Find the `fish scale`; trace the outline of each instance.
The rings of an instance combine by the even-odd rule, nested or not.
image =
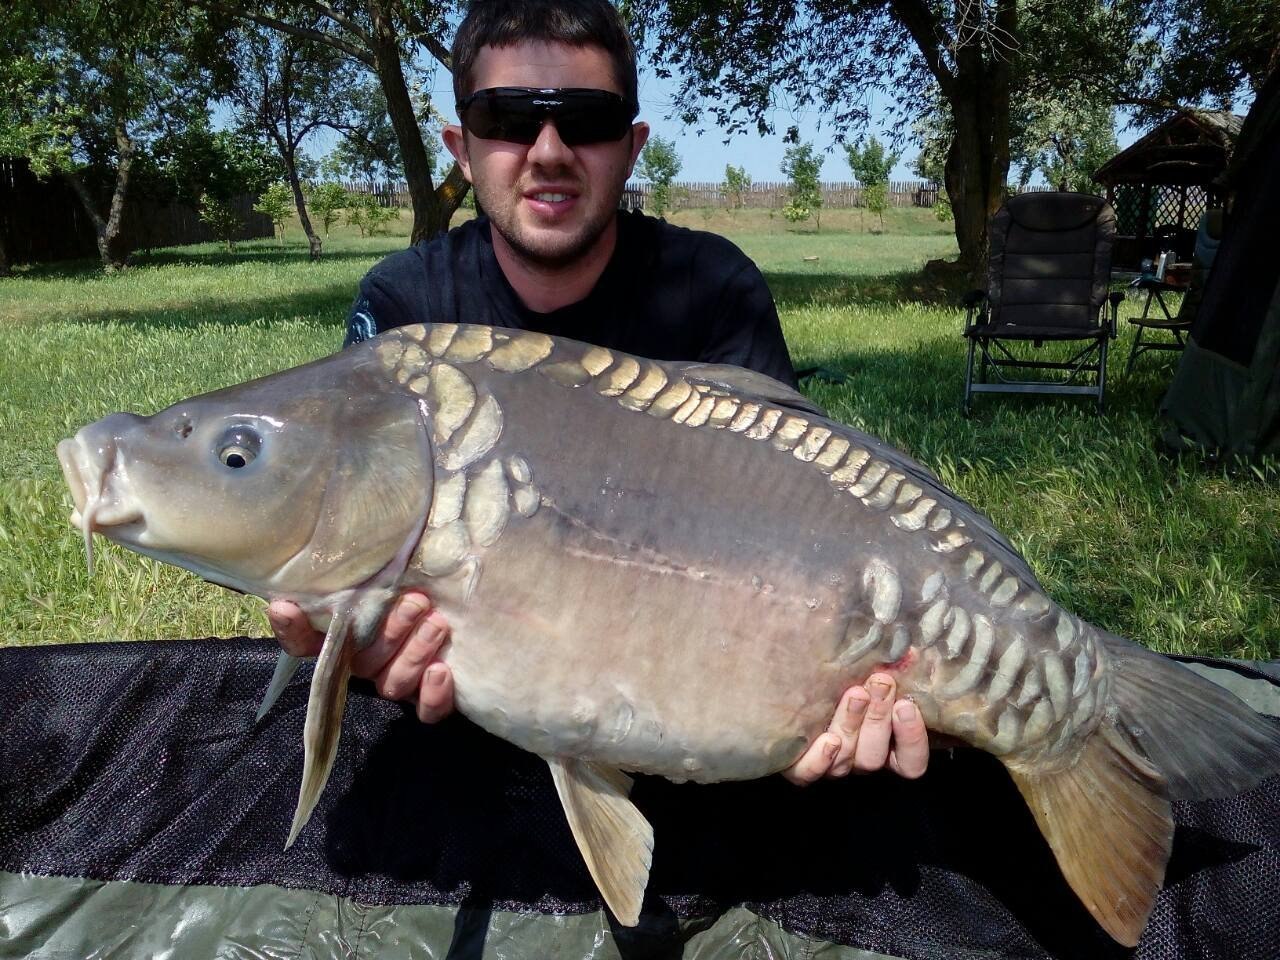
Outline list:
[[[788,767],[826,726],[842,691],[879,668],[893,671],[931,727],[998,756],[1028,803],[1068,881],[1098,922],[1123,944],[1136,943],[1162,881],[1173,830],[1169,801],[1246,789],[1280,768],[1277,734],[1246,707],[1200,678],[1057,607],[1007,541],[923,467],[873,438],[833,421],[781,383],[736,367],[658,362],[532,332],[440,324],[397,329],[313,364],[177,404],[150,418],[113,414],[58,446],[80,527],[244,592],[293,601],[329,629],[312,679],[304,735],[304,774],[288,842],[304,828],[332,765],[353,653],[373,641],[390,602],[407,587],[426,589],[453,629],[442,655],[453,671],[458,709],[489,731],[544,757],[589,871],[621,923],[636,924],[651,862],[653,831],[628,796],[631,771],[702,782],[764,776]],[[285,655],[263,702],[266,710],[292,674]],[[236,469],[220,457],[225,435],[236,437]]]

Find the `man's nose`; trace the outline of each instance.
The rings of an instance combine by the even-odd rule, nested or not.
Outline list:
[[[572,149],[566,145],[560,137],[554,123],[549,120],[544,122],[537,139],[529,150],[529,160],[536,165],[551,167],[569,165],[575,159]]]

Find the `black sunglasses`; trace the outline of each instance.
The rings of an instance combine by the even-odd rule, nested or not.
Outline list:
[[[477,91],[457,103],[457,112],[463,126],[478,138],[528,145],[535,143],[546,120],[552,120],[560,139],[569,147],[620,140],[630,128],[639,108],[619,95],[608,91],[584,88],[563,88],[545,89],[514,87],[496,87]]]

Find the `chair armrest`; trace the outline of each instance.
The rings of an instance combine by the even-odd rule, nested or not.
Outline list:
[[[987,294],[984,290],[973,289],[964,295],[962,302],[966,310],[964,332],[966,336],[974,325],[975,314],[980,317],[985,313],[985,306],[979,308],[979,304],[983,304],[987,299]]]

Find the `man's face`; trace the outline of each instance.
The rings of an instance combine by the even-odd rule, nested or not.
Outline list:
[[[516,253],[543,266],[561,266],[573,263],[599,242],[615,216],[623,188],[648,135],[648,124],[636,123],[621,140],[569,147],[560,139],[553,122],[547,122],[533,145],[481,139],[455,126],[445,127],[444,140],[476,192],[476,197],[499,234]],[[474,66],[475,90],[504,86],[542,88],[572,87],[605,90],[621,94],[608,54],[600,47],[576,47],[555,43],[531,42],[503,48],[483,47]]]

